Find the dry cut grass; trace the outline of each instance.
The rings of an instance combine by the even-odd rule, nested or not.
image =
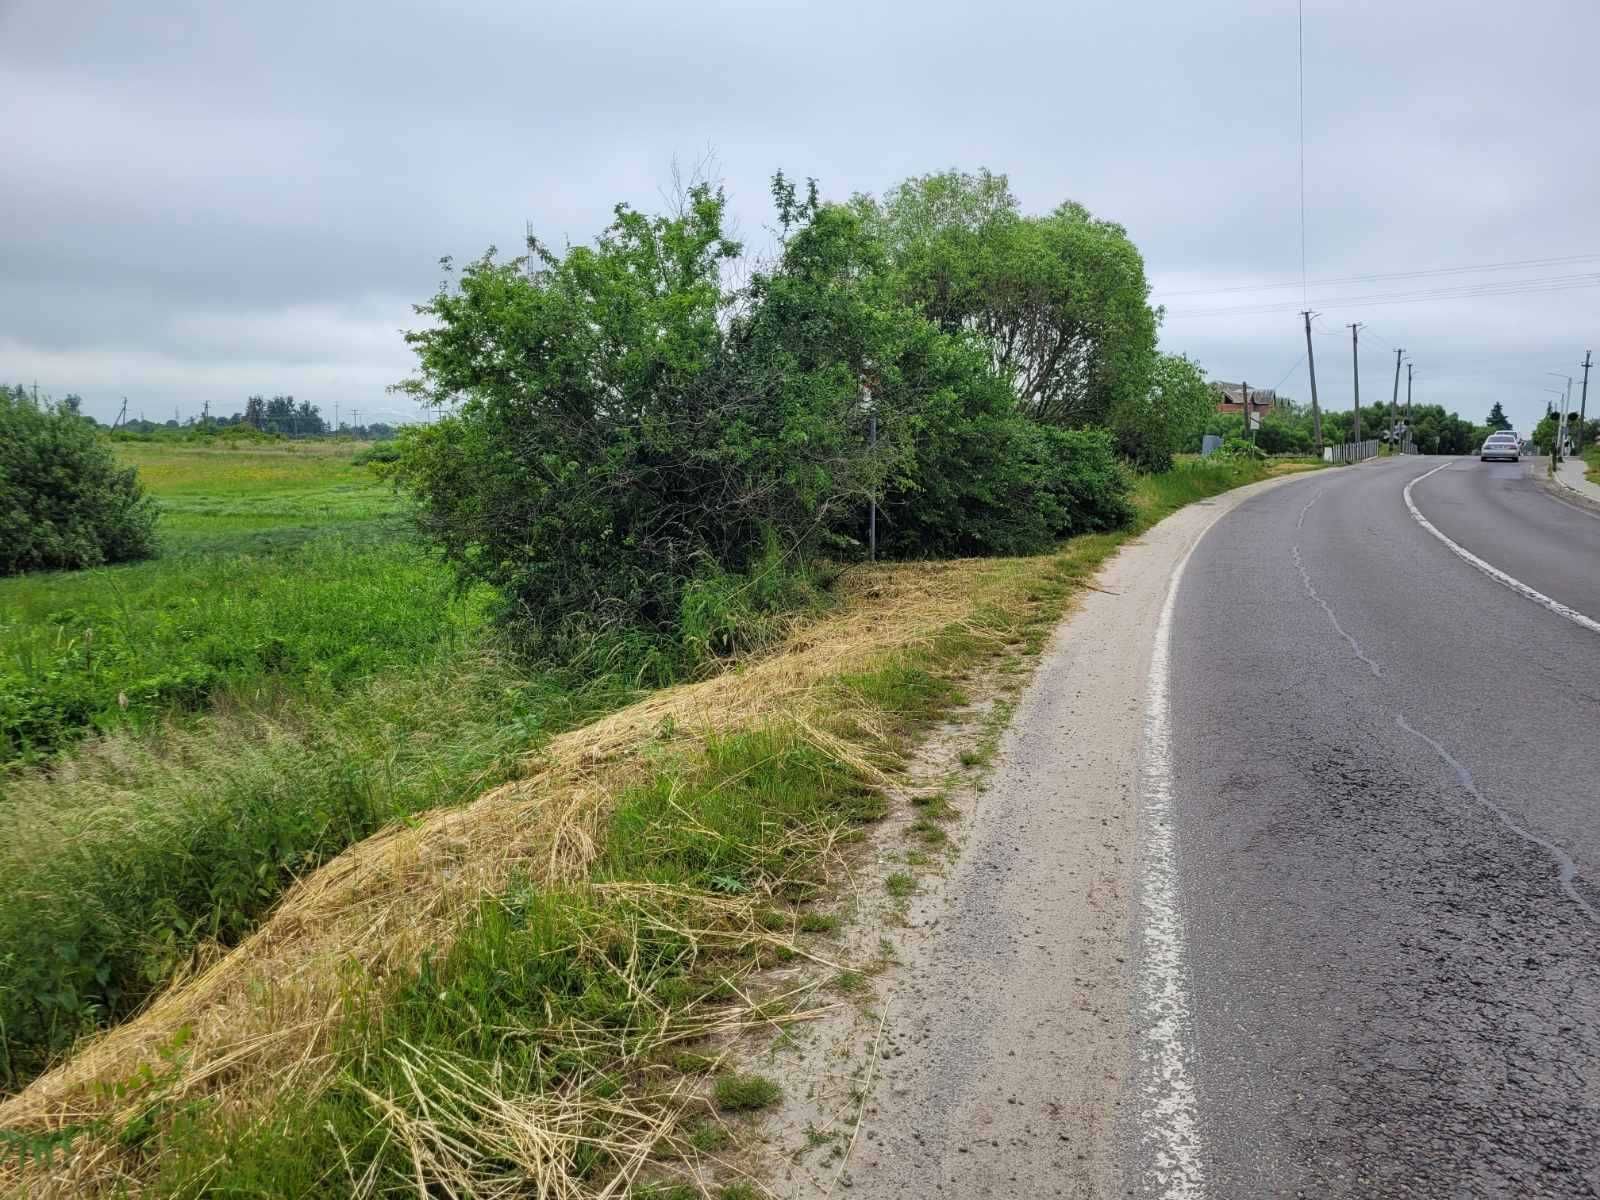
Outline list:
[[[139,1115],[142,1097],[119,1083],[165,1070],[167,1101],[204,1097],[223,1115],[255,1112],[289,1089],[314,1093],[334,1067],[333,1037],[360,989],[379,989],[448,947],[475,907],[516,881],[537,887],[578,884],[593,866],[613,798],[644,779],[663,758],[715,735],[781,720],[868,780],[883,779],[882,757],[873,753],[875,713],[864,704],[848,740],[837,733],[840,693],[829,682],[962,628],[984,639],[1016,641],[1015,626],[985,616],[1027,606],[1049,559],[894,565],[853,569],[842,578],[843,602],[831,615],[799,625],[776,650],[710,679],[663,690],[621,711],[553,739],[518,778],[457,809],[440,812],[370,837],[294,885],[264,926],[218,962],[167,989],[145,1012],[84,1046],[75,1056],[0,1105],[0,1129],[41,1133],[73,1127],[113,1128]],[[0,1183],[22,1183],[32,1195],[81,1195],[131,1183],[118,1139],[87,1137],[48,1171],[0,1165]],[[539,1120],[506,1111],[503,1099],[476,1093],[464,1075],[458,1110],[482,1127],[504,1127],[504,1136],[562,1137],[558,1113]],[[448,1165],[451,1145],[414,1121],[396,1119],[396,1135],[416,1139],[414,1153]],[[174,1061],[168,1048],[181,1038],[184,1054]],[[622,1126],[649,1114],[615,1114]]]

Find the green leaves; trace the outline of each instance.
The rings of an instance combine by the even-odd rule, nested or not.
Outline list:
[[[43,569],[75,569],[147,557],[154,552],[157,510],[140,485],[135,470],[118,465],[108,444],[99,439],[92,423],[78,416],[74,405],[37,404],[20,385],[12,389],[0,388],[0,531],[0,575]]]
[[[1145,392],[1155,360],[1156,315],[1149,305],[1142,258],[1120,225],[1094,218],[1080,205],[1065,202],[1046,216],[1023,216],[1004,176],[951,171],[911,179],[887,193],[880,207],[867,200],[857,202],[882,234],[898,294],[945,330],[977,333],[991,353],[996,370],[1011,380],[1023,412],[1039,422],[1067,426],[1106,423],[1117,404]]]
[[[647,216],[622,206],[594,244],[502,262],[487,254],[420,310],[433,324],[408,336],[420,368],[401,388],[451,414],[403,438],[394,475],[419,498],[422,524],[464,577],[493,583],[504,599],[504,617],[541,653],[570,662],[615,661],[619,652],[665,676],[757,642],[770,608],[793,599],[748,587],[780,560],[792,580],[820,553],[860,555],[869,503],[879,503],[882,549],[892,555],[1034,552],[1078,529],[1106,528],[1127,519],[1126,486],[1104,434],[1058,439],[1048,429],[1104,419],[1123,395],[1145,395],[1153,358],[1154,316],[1146,304],[1142,262],[1121,229],[1068,204],[1042,218],[1022,218],[1002,176],[935,176],[906,183],[880,207],[867,198],[831,205],[779,174],[771,186],[782,238],[779,257],[734,291],[722,279],[737,246],[723,233],[724,195],[703,186],[690,190],[670,216]]]

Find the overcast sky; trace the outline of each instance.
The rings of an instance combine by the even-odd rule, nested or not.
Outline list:
[[[399,334],[439,280],[438,258],[520,246],[525,220],[551,242],[592,238],[616,201],[656,207],[673,167],[713,151],[745,236],[762,239],[772,171],[818,178],[827,196],[881,190],[908,175],[954,166],[1004,171],[1031,212],[1070,198],[1129,228],[1167,310],[1163,346],[1197,357],[1213,376],[1308,397],[1301,320],[1295,0],[1180,0],[784,3],[339,2],[205,3],[0,0],[0,376],[84,395],[86,410],[109,421],[127,395],[131,415],[238,411],[246,394],[288,392],[346,416],[414,417],[406,399],[385,393],[411,366]],[[1600,5],[1590,0],[1305,0],[1306,252],[1322,402],[1350,406],[1349,321],[1362,321],[1362,402],[1388,400],[1397,346],[1415,358],[1416,395],[1480,419],[1496,398],[1525,430],[1588,347],[1600,350],[1600,288],[1379,303],[1361,299],[1529,280],[1600,281],[1599,89]],[[1319,279],[1557,259],[1515,269],[1322,285]],[[1268,291],[1218,291],[1261,282],[1293,285]],[[1284,311],[1209,313],[1272,303]]]

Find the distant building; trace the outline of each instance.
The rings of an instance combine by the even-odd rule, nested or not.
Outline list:
[[[1248,394],[1249,424],[1257,427],[1265,413],[1272,409],[1285,406],[1288,400],[1278,396],[1274,390],[1250,388]],[[1222,413],[1244,413],[1246,406],[1245,385],[1218,381],[1212,384],[1218,394],[1217,412]]]

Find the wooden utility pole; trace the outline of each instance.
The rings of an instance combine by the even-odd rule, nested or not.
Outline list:
[[[1577,437],[1575,443],[1575,452],[1581,455],[1583,447],[1584,423],[1586,419],[1586,407],[1587,385],[1592,356],[1592,351],[1586,351],[1585,361],[1582,365],[1584,370],[1580,407],[1580,412]]]
[[[1392,454],[1394,447],[1394,434],[1397,417],[1398,386],[1403,349],[1396,348],[1396,362],[1391,402],[1389,430],[1390,436],[1389,442]]]
[[[1352,352],[1354,395],[1353,440],[1358,446],[1361,441],[1361,435],[1359,389],[1358,332],[1360,326],[1357,322],[1348,325],[1352,332]]]
[[[1406,365],[1407,367],[1407,392],[1406,423],[1409,431],[1411,425],[1412,403],[1412,380],[1413,364],[1408,361]]]
[[[1246,436],[1252,445],[1255,445],[1255,437],[1250,417],[1250,395],[1247,382],[1241,382],[1241,389],[1244,413],[1245,429]]]
[[[1312,313],[1306,309],[1302,314],[1304,318],[1308,366],[1310,381],[1313,422],[1314,448],[1319,458],[1322,454],[1323,442],[1315,372],[1311,325]]]

